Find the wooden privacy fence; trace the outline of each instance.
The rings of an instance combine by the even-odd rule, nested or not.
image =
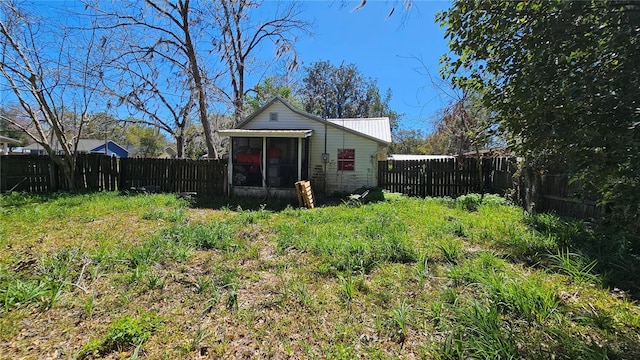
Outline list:
[[[482,159],[481,173],[477,168],[477,160],[473,158],[459,159],[455,158],[420,160],[394,160],[380,161],[378,165],[378,175],[379,187],[389,191],[402,193],[411,196],[425,197],[430,196],[436,197],[449,196],[454,197],[465,194],[480,191],[482,183],[484,191],[504,195],[513,190],[513,200],[526,208],[524,192],[533,184],[526,184],[523,177],[515,178],[518,163],[514,157],[495,157]],[[597,206],[597,197],[583,190],[580,182],[571,182],[568,174],[548,174],[536,174],[539,185],[534,203],[538,211],[551,211],[563,216],[585,219],[600,217],[602,209]]]
[[[57,175],[54,169],[55,165],[48,156],[12,156],[0,155],[0,192],[9,191],[13,190],[35,192],[45,192],[50,191],[58,180]]]
[[[379,187],[392,192],[397,192],[412,196],[424,197],[429,196],[457,196],[468,193],[480,191],[481,183],[486,182],[485,169],[479,172],[477,165],[477,160],[472,158],[459,160],[455,158],[445,158],[443,159],[415,160],[387,160],[378,162],[378,179]]]
[[[582,188],[582,184],[578,181],[570,183],[568,174],[545,174],[541,176],[540,196],[541,200],[537,210],[542,211],[553,211],[559,215],[584,219],[600,217],[603,209],[597,205],[597,197],[593,194],[585,192]]]
[[[225,194],[226,162],[210,160],[164,159],[132,158],[124,158],[120,160],[121,170],[120,185],[122,189],[145,187],[153,187],[161,192],[177,193],[184,192],[195,192],[199,194]]]
[[[75,186],[76,190],[95,191],[107,190],[111,191],[145,187],[160,192],[195,192],[201,194],[225,194],[226,178],[226,161],[173,159],[128,158],[119,159],[100,154],[82,154],[77,157],[75,177]],[[0,156],[0,192],[10,191],[49,192],[70,189],[61,168],[48,156],[11,156]]]
[[[515,157],[492,157],[482,159],[484,182],[485,180],[485,190],[503,195],[508,191],[514,187],[514,175],[517,169],[517,161]]]

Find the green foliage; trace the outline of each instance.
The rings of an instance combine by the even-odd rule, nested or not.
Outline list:
[[[224,222],[217,222],[204,225],[198,224],[182,225],[167,229],[163,232],[162,237],[173,243],[206,250],[211,249],[216,249],[230,252],[234,252],[246,246],[242,239],[235,236],[235,229],[231,224]]]
[[[461,256],[462,254],[462,244],[457,241],[443,241],[438,246],[444,260],[452,264],[456,264]]]
[[[342,205],[333,209],[318,209],[319,213],[313,214],[313,219],[309,218],[310,214],[306,212],[291,212],[292,218],[288,221],[276,225],[278,248],[283,251],[292,248],[307,250],[321,257],[323,263],[332,271],[368,272],[381,263],[388,262],[406,263],[415,261],[417,257],[408,237],[406,225],[400,221],[390,208],[388,204],[380,203],[357,208],[353,208],[348,205]]]
[[[473,211],[477,210],[478,207],[482,201],[482,196],[479,194],[466,194],[468,195],[463,195],[457,198],[456,201],[459,206],[463,209],[469,211]]]
[[[389,153],[394,154],[414,154],[425,155],[435,153],[434,150],[428,140],[428,136],[420,129],[404,129],[398,131],[394,134],[393,141],[389,148]]]
[[[312,306],[313,302],[313,299],[310,294],[305,283],[304,282],[300,282],[295,284],[294,292],[296,295],[301,306],[308,308]]]
[[[96,354],[103,356],[114,351],[122,351],[138,347],[145,343],[162,325],[162,320],[154,313],[143,313],[138,317],[134,317],[127,315],[121,317],[115,320],[107,330],[104,336],[91,340],[84,345],[78,355],[79,358],[83,358],[89,355]]]
[[[140,125],[131,125],[126,128],[125,135],[126,145],[130,145],[134,146],[136,150],[134,155],[146,157],[157,157],[163,153],[167,145],[167,140],[164,135],[161,134],[157,128]]]
[[[415,275],[416,280],[417,280],[421,283],[422,283],[426,281],[430,275],[429,264],[429,258],[427,254],[425,254],[427,253],[423,254],[418,257],[418,261],[416,262]]]
[[[376,80],[364,76],[355,64],[341,64],[338,68],[327,61],[318,61],[305,68],[306,72],[300,92],[305,111],[318,116],[332,118],[384,117],[390,118],[392,132],[396,132],[401,115],[391,110],[389,105],[392,94],[389,88],[384,95],[380,94]]]
[[[237,312],[239,307],[238,300],[238,285],[235,283],[231,283],[224,286],[228,288],[227,296],[226,301],[226,308],[231,312]]]
[[[460,323],[454,336],[454,342],[457,343],[457,348],[462,350],[463,358],[494,359],[515,359],[517,356],[517,346],[501,318],[500,313],[493,307],[474,302],[470,308],[462,309]]]
[[[396,334],[401,342],[404,342],[407,336],[411,308],[406,302],[404,298],[403,301],[396,307],[392,309],[392,316],[393,320],[396,330]]]
[[[341,286],[341,297],[349,307],[354,299],[355,291],[355,278],[350,274],[346,277],[341,275],[337,275]]]
[[[78,250],[65,248],[51,256],[44,256],[37,261],[37,265],[32,273],[16,272],[4,270],[0,279],[0,299],[2,303],[2,310],[6,312],[32,304],[36,304],[43,310],[50,309],[59,301],[65,290],[70,287],[72,278],[76,273],[81,254]]]
[[[512,278],[508,279],[502,276],[497,273],[487,277],[485,285],[488,289],[490,297],[498,306],[502,313],[512,311],[518,316],[530,321],[538,321],[540,324],[556,311],[558,304],[554,289],[549,287],[537,278],[527,278],[519,281]]]
[[[456,204],[461,208],[468,211],[476,211],[481,205],[492,206],[502,206],[507,205],[507,200],[503,197],[493,194],[478,194],[472,193],[470,194],[463,195],[456,198]]]
[[[270,76],[264,79],[262,83],[258,84],[254,87],[254,95],[247,95],[245,101],[248,108],[248,115],[256,111],[268,101],[277,96],[283,99],[293,105],[295,105],[295,99],[293,96],[293,90],[290,85],[284,82],[285,77]]]
[[[567,249],[559,249],[556,254],[548,255],[553,268],[562,273],[570,277],[573,282],[580,284],[586,283],[601,284],[601,279],[593,273],[594,269],[597,264],[596,260],[589,261],[585,259],[585,257],[576,253],[572,253]]]
[[[25,305],[38,300],[50,291],[46,283],[40,280],[28,280],[16,279],[12,281],[4,283],[0,291],[0,295],[2,302],[3,309],[5,312],[14,307],[24,306]]]
[[[28,135],[22,131],[17,128],[6,119],[15,119],[19,118],[19,110],[10,107],[6,108],[3,105],[0,109],[0,135],[14,139],[20,142],[17,144],[9,144],[10,147],[14,147],[27,145],[29,141]]]
[[[535,168],[557,170],[572,174],[572,178],[581,180],[586,189],[595,192],[609,211],[606,215],[609,227],[622,229],[627,235],[628,250],[638,252],[640,240],[640,183],[637,171],[640,166],[640,112],[637,100],[640,96],[640,72],[636,59],[640,58],[640,4],[636,2],[598,1],[506,1],[488,2],[478,1],[455,1],[450,8],[437,16],[437,20],[444,28],[453,57],[443,57],[442,73],[463,89],[480,93],[485,104],[504,132],[508,134],[511,147]]]

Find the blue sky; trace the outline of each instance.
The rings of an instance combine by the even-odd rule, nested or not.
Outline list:
[[[436,11],[448,9],[449,1],[413,0],[413,7],[407,11],[402,6],[403,0],[369,0],[363,8],[352,11],[361,1],[323,0],[302,1],[302,19],[316,24],[311,30],[312,36],[301,35],[295,45],[301,62],[299,76],[302,76],[304,67],[321,60],[328,60],[335,65],[355,63],[365,77],[377,79],[380,90],[384,93],[390,87],[393,93],[391,106],[394,111],[405,114],[400,121],[400,128],[416,128],[431,132],[431,123],[439,109],[445,106],[447,99],[432,84],[427,71],[434,77],[438,76],[439,57],[449,50],[443,37],[444,31],[433,21]],[[56,9],[62,7],[82,9],[80,1],[49,1],[37,0],[29,3],[35,6],[34,10],[57,18]],[[263,4],[265,13],[269,13],[278,2],[267,1]],[[391,17],[387,19],[387,15],[394,4],[398,8]],[[273,56],[265,48],[264,57]],[[0,100],[6,101],[8,95],[3,93]]]
[[[413,1],[413,7],[408,13],[402,10],[402,1],[375,1],[369,0],[364,7],[356,11],[351,11],[360,2],[322,1],[305,1],[304,6],[304,17],[315,22],[314,37],[302,37],[298,40],[297,50],[305,67],[318,60],[329,60],[335,65],[342,63],[355,63],[365,76],[376,78],[382,92],[391,87],[393,94],[391,104],[393,110],[405,114],[400,123],[402,128],[419,128],[431,132],[431,122],[437,111],[447,103],[447,98],[434,88],[427,74],[427,70],[434,77],[438,76],[439,57],[448,51],[443,29],[433,21],[436,11],[447,9],[450,3],[446,1]],[[399,7],[388,20],[386,16],[394,4]]]

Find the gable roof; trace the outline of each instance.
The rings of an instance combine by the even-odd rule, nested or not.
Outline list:
[[[0,134],[0,143],[15,144],[19,144],[21,143],[20,140],[14,139],[9,137],[1,136]]]
[[[78,142],[77,151],[82,152],[91,152],[98,148],[104,149],[105,140],[93,139],[79,139]],[[32,143],[22,148],[28,150],[42,150],[44,149],[40,144],[36,143]],[[55,150],[59,150],[60,148],[59,142],[55,138],[51,144],[51,148]],[[127,150],[113,141],[108,139],[108,142],[128,152]]]
[[[242,128],[250,122],[261,113],[277,101],[281,102],[284,105],[291,111],[297,114],[310,119],[318,121],[324,121],[324,119],[320,117],[307,113],[296,108],[291,105],[286,101],[279,96],[275,96],[269,101],[263,105],[250,115],[247,117],[236,126],[236,128]]]
[[[129,154],[129,150],[111,140],[108,140],[108,145],[109,143],[108,150],[114,151],[114,149],[119,150],[121,154]],[[105,145],[104,141],[100,140],[101,144],[96,147],[90,149],[89,152],[104,152]]]
[[[326,124],[334,128],[373,140],[379,143],[386,145],[391,143],[390,121],[388,117],[370,118],[329,119],[326,120],[322,118],[305,112],[295,108],[279,96],[276,96],[238,124],[236,128],[239,129],[245,126],[249,123],[273,104],[278,101],[287,107],[292,112],[310,120]]]

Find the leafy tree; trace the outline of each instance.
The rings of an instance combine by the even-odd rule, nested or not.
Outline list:
[[[560,168],[570,172],[588,188],[599,194],[603,204],[609,204],[611,212],[626,220],[618,223],[636,234],[640,233],[640,122],[640,66],[640,3],[631,1],[478,1],[455,1],[450,9],[437,15],[437,20],[446,28],[445,33],[454,57],[443,57],[444,73],[463,88],[481,92],[483,101],[510,136],[510,145],[534,167],[544,169]]]
[[[300,92],[301,100],[304,106],[305,111],[320,116],[325,116],[329,118],[343,118],[376,117],[388,116],[391,122],[392,130],[396,131],[398,119],[401,115],[391,110],[389,104],[391,97],[391,90],[387,90],[384,96],[381,96],[376,80],[364,76],[355,64],[341,65],[337,68],[328,61],[319,61],[305,69],[306,73]]]
[[[389,152],[393,154],[407,154],[424,155],[431,154],[432,150],[427,137],[421,129],[409,129],[407,130],[401,130],[397,131],[393,139],[393,142],[390,147]]]
[[[141,125],[136,125],[128,126],[125,131],[125,144],[134,146],[136,150],[134,155],[145,157],[157,157],[163,153],[167,145],[166,138],[159,132],[157,128]]]
[[[295,100],[292,87],[285,83],[282,77],[271,76],[267,78],[261,83],[255,86],[253,90],[253,95],[247,95],[245,102],[246,103],[247,111],[250,113],[255,111],[275,96],[278,96],[290,102],[295,102]]]

